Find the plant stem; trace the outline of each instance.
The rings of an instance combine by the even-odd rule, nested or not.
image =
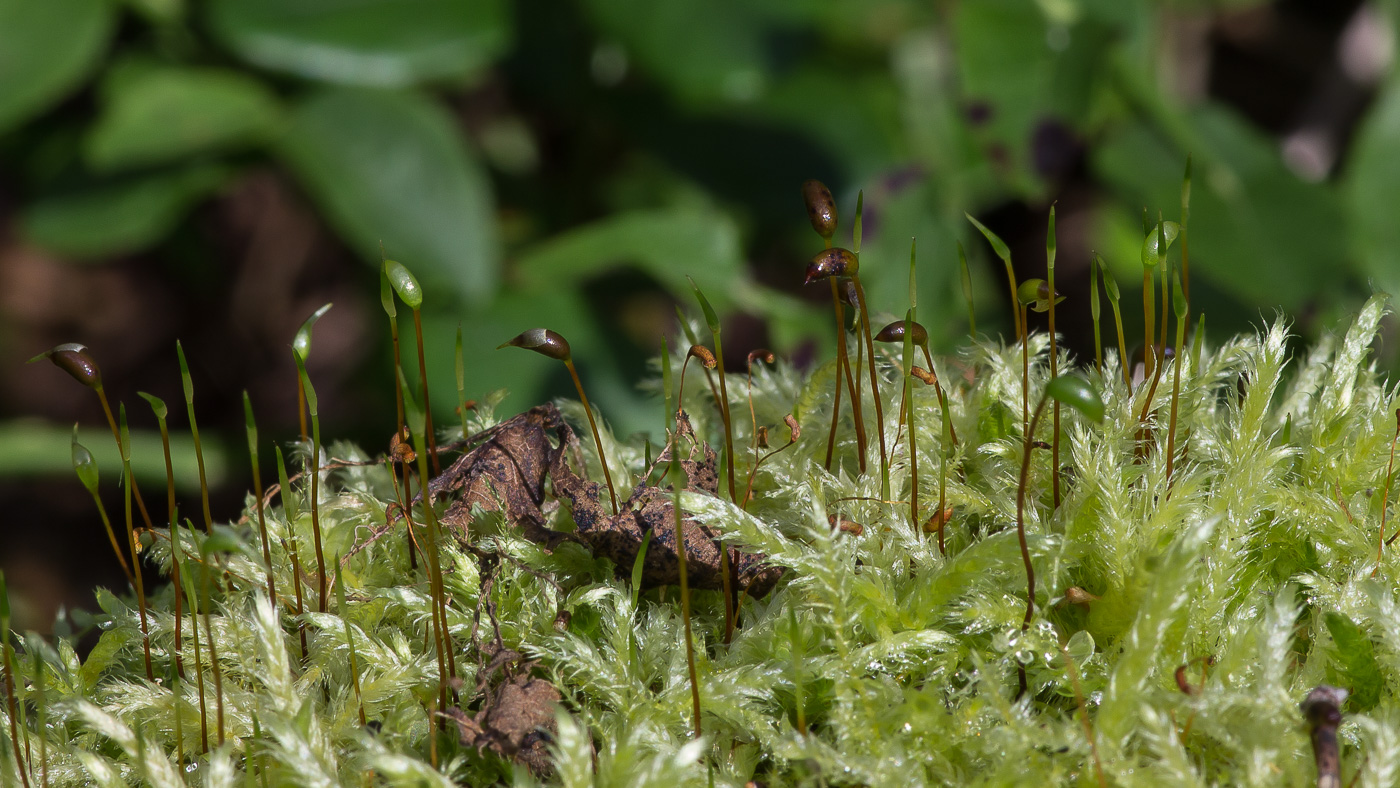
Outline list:
[[[1153,305],[1155,294],[1152,269],[1144,267],[1143,272],[1143,290],[1145,327],[1144,332],[1144,379],[1152,376],[1156,365],[1156,350],[1153,338],[1155,324]]]
[[[465,364],[463,350],[461,325],[459,321],[457,329],[454,351],[454,364],[455,380],[458,398],[458,411],[462,432],[462,440],[467,440],[469,436],[467,426],[467,414],[468,410],[465,392]]]
[[[611,478],[606,454],[603,447],[590,404],[571,358],[563,360],[573,381],[588,419],[598,452],[599,461],[606,480],[614,514],[618,513],[619,508],[614,487]]]
[[[295,529],[295,522],[298,517],[295,504],[295,495],[292,491],[286,470],[286,465],[280,446],[274,446],[276,463],[279,479],[279,489],[283,500],[284,516],[287,526],[287,539],[283,539],[283,550],[289,555],[292,565],[292,574],[301,647],[301,661],[305,661],[308,656],[308,652],[305,625],[301,618],[304,612],[302,581]],[[290,546],[286,540],[290,538]]]
[[[181,652],[182,622],[182,604],[180,590],[180,563],[174,559],[175,541],[178,535],[177,509],[173,468],[167,423],[163,403],[157,414],[159,430],[161,435],[167,482],[168,529],[172,544],[172,579],[176,591],[174,595],[174,653],[177,677],[184,678]],[[257,496],[261,502],[262,493],[260,488]]]
[[[694,738],[698,739],[702,736],[700,699],[694,651],[691,618],[691,604],[688,580],[686,536],[681,513],[681,484],[679,478],[682,472],[678,457],[678,446],[673,445],[671,453],[671,470],[673,494],[673,524],[677,547],[677,555],[682,611],[686,643],[687,668],[691,687]],[[720,547],[727,552],[727,547]]]
[[[1026,332],[1028,321],[1028,312],[1026,306],[1022,305],[1018,307],[1013,305],[1013,309],[1018,309],[1020,324],[1024,333],[1021,338],[1021,345],[1023,364],[1023,432],[1024,438],[1028,445],[1031,438],[1031,429],[1029,423],[1029,410],[1028,403],[1029,381],[1028,332]]]
[[[1183,353],[1186,319],[1186,315],[1179,315],[1177,319],[1177,329],[1174,354],[1174,374],[1167,456],[1166,479],[1169,497],[1174,467],[1176,434],[1181,376],[1181,369],[1185,362]]]
[[[247,433],[258,523],[264,562],[266,567],[266,580],[270,602],[276,608],[277,598],[270,551],[270,546],[263,504],[264,490],[260,479],[259,456],[257,445],[257,431],[250,398],[245,389],[244,399]]]
[[[394,370],[401,369],[401,353],[399,329],[396,308],[388,276],[381,271],[381,301],[389,321],[393,354]],[[396,372],[394,379],[394,386],[396,409],[396,424],[395,433],[396,438],[403,438],[405,422],[403,386]],[[416,555],[412,543],[412,533],[408,531],[409,546],[408,553],[411,571],[417,571]],[[407,476],[411,472],[407,463],[403,463],[404,489],[407,490],[408,481]],[[399,483],[397,472],[391,462],[390,470],[396,490]],[[305,436],[303,429],[303,441]]]
[[[37,718],[41,783],[42,788],[48,788],[47,737],[47,711],[46,694],[44,682],[44,664],[38,649],[31,649],[34,665],[33,678],[37,696]]]
[[[436,646],[440,684],[439,693],[439,709],[446,709],[448,696],[448,683],[455,674],[454,658],[449,644],[450,635],[448,625],[440,562],[440,543],[439,529],[430,486],[424,482],[422,487],[424,517],[427,521],[429,538],[428,560],[434,612],[434,638]],[[429,479],[423,436],[415,433],[414,438],[417,445],[417,461],[421,479]]]
[[[720,413],[724,426],[725,448],[725,455],[727,470],[727,478],[731,495],[731,501],[737,505],[739,503],[737,486],[735,480],[735,456],[733,448],[733,440],[729,398],[727,392],[726,374],[720,332],[716,331],[712,333],[715,350],[720,392]]]
[[[1049,292],[1048,315],[1049,346],[1051,378],[1058,377],[1056,322],[1055,258],[1056,254],[1055,219],[1055,210],[1053,204],[1050,209],[1047,242],[1047,287]],[[1053,406],[1052,461],[1052,491],[1053,508],[1057,510],[1061,502],[1060,477],[1060,404],[1057,400]]]
[[[1164,254],[1163,261],[1163,274],[1161,278],[1161,305],[1160,334],[1157,346],[1163,349],[1159,352],[1164,354],[1166,345],[1169,314],[1169,308],[1170,272],[1166,267],[1166,259]],[[1164,357],[1161,363],[1165,363]]]
[[[734,453],[729,399],[727,395],[726,377],[720,330],[712,331],[720,386],[721,416],[724,424],[727,477],[731,493],[731,500],[738,505],[738,492],[735,480],[735,457]],[[725,603],[725,623],[723,641],[727,646],[731,641],[736,623],[737,614],[733,591],[732,566],[728,547],[720,543],[722,591]]]
[[[678,455],[680,430],[677,420],[677,430],[671,442],[667,476],[673,490],[673,525],[677,548],[678,573],[681,589],[682,613],[684,628],[688,674],[691,688],[694,735],[697,739],[701,737],[700,702],[697,673],[695,665],[687,567],[687,551],[681,511],[681,478],[683,471]],[[680,392],[677,392],[676,408],[672,410],[672,381],[669,348],[664,336],[661,345],[665,423],[670,421],[673,413],[678,420],[681,409]]]
[[[1125,335],[1123,327],[1120,304],[1118,298],[1110,291],[1110,303],[1114,316],[1119,353],[1120,366],[1125,386],[1131,392],[1131,376],[1130,371],[1131,361],[1128,357],[1125,342]],[[1105,269],[1104,273],[1106,277],[1112,274]]]
[[[199,633],[199,600],[194,591],[193,581],[186,570],[182,575],[182,580],[191,611],[190,621],[192,630],[191,635],[195,660],[195,668],[200,714],[200,730],[202,753],[208,753],[209,747],[206,698]],[[183,561],[183,550],[180,544],[180,537],[177,533],[174,538],[178,560]]]
[[[940,460],[939,499],[937,514],[940,520],[938,535],[938,544],[940,555],[946,555],[945,542],[945,533],[948,520],[946,504],[946,477],[947,463],[952,445],[952,421],[946,397],[941,397],[940,404],[942,408],[944,422],[947,424],[950,443],[943,447]]]
[[[132,481],[133,475],[130,463],[130,442],[124,405],[119,405],[120,428],[123,469],[126,482],[124,486],[124,503],[127,537],[137,597],[142,637],[144,665],[148,681],[155,682],[150,654],[149,629],[144,583],[138,555],[138,545],[134,530],[132,503]]]
[[[312,449],[308,464],[307,471],[310,475],[310,508],[318,577],[318,612],[326,612],[327,583],[319,515],[319,490],[320,440],[319,421],[314,401],[314,392],[308,379],[305,383],[309,396],[312,431]]]
[[[1027,605],[1021,629],[1023,633],[1028,631],[1034,610],[1035,582],[1035,574],[1025,533],[1024,514],[1024,505],[1031,453],[1031,441],[1029,432],[1024,444],[1023,459],[1019,479],[1017,497],[1017,535],[1027,579]],[[1030,429],[1033,434],[1049,397],[1042,395],[1030,423]],[[1025,667],[1018,664],[1020,687],[1017,697],[1024,693],[1026,686]]]
[[[117,423],[103,388],[100,384],[95,388],[115,441],[120,451],[122,442]],[[148,529],[153,529],[153,524],[134,477],[127,480],[132,486],[134,498],[143,521]]]
[[[1099,268],[1096,260],[1090,262],[1090,304],[1095,346],[1095,358],[1096,370],[1102,375],[1102,344],[1100,322],[1101,315],[1098,276],[1099,278]]]
[[[343,582],[342,565],[339,555],[335,560],[336,573],[337,615],[341,617],[345,633],[349,655],[349,667],[358,708],[359,723],[363,728],[367,723],[360,683],[355,644],[351,627],[348,617],[349,611],[346,601]]]
[[[217,745],[222,747],[225,741],[225,712],[222,688],[222,674],[218,658],[216,638],[212,628],[210,612],[212,605],[212,593],[209,575],[209,566],[207,562],[202,577],[203,609],[204,627],[210,651],[210,664],[216,698],[216,711]]]
[[[832,423],[824,467],[830,471],[839,416],[841,392],[840,388],[843,371],[846,384],[851,396],[851,405],[857,442],[858,466],[862,475],[866,471],[866,437],[863,420],[861,399],[856,396],[856,387],[852,375],[847,344],[844,310],[839,294],[836,277],[829,278],[837,332],[838,367],[836,377],[836,392],[834,398]]]
[[[913,402],[913,377],[912,373],[914,324],[916,307],[911,306],[907,314],[905,322],[903,357],[904,373],[901,407],[908,430],[908,446],[910,461],[910,519],[911,528],[916,534],[920,526],[918,500],[918,457],[916,435],[916,420]]]
[[[423,340],[420,308],[414,307],[412,310],[417,348],[419,372],[424,402],[423,409],[425,420],[425,426],[424,430],[427,444],[427,451],[431,457],[434,477],[441,473],[440,461],[437,453],[435,431],[433,426]]]
[[[865,293],[858,273],[853,273],[851,279],[856,289],[859,302],[861,323],[865,339],[866,350],[870,360],[869,377],[875,406],[876,426],[880,450],[881,486],[881,497],[886,500],[890,498],[888,453],[885,440],[883,416],[882,395],[879,389],[872,333],[869,320]]]
[[[309,435],[305,412],[305,396],[304,383],[299,375],[297,382],[297,407],[299,423],[299,432],[301,440],[304,442],[309,439]]]
[[[1190,212],[1190,204],[1192,173],[1192,156],[1188,153],[1181,193],[1181,217],[1179,234],[1181,241],[1181,253],[1183,288],[1184,295],[1189,308],[1190,298],[1189,255],[1189,236],[1188,232]]]
[[[758,428],[755,409],[752,396],[752,370],[755,357],[760,351],[754,351],[749,354],[746,366],[746,372],[747,384],[746,397],[751,417],[751,439],[750,452],[753,457],[753,461],[740,508],[746,510],[752,494],[752,487],[759,461]],[[650,467],[649,457],[650,453],[650,441],[647,441],[648,467]],[[770,353],[769,358],[773,358]]]

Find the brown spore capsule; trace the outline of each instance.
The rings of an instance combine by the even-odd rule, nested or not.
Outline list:
[[[416,458],[416,454],[411,446],[411,435],[409,429],[406,425],[402,430],[391,438],[389,448],[389,454],[392,460],[399,463],[412,463]]]
[[[553,628],[558,632],[563,632],[568,631],[572,620],[572,615],[570,611],[566,610],[561,610],[556,616],[553,622]]]
[[[712,351],[702,345],[692,345],[689,349],[688,356],[694,357],[700,360],[704,367],[708,369],[714,369],[717,365],[717,360]]]
[[[830,240],[836,231],[838,220],[837,208],[831,192],[825,184],[817,180],[806,180],[802,186],[802,193],[809,220],[815,232],[824,239]]]
[[[936,511],[927,519],[923,525],[924,532],[929,533],[938,533],[950,521],[953,515],[953,505],[947,505],[940,511]]]
[[[498,350],[510,346],[531,350],[556,360],[567,361],[571,359],[571,349],[567,340],[559,334],[549,329],[537,328],[523,332],[510,340],[497,347]]]
[[[101,372],[96,362],[86,351],[85,346],[75,343],[67,343],[56,347],[49,351],[30,359],[31,363],[45,357],[49,358],[56,366],[87,387],[97,389],[101,387]]]
[[[855,536],[863,534],[864,527],[860,523],[839,517],[833,514],[828,516],[828,521],[833,531],[838,531]]]
[[[775,360],[775,356],[772,352],[765,349],[757,349],[750,352],[747,357],[748,366],[751,367],[757,361],[761,361],[767,364],[773,364]]]
[[[905,336],[905,321],[897,320],[885,326],[874,337],[875,341],[886,343],[903,343]],[[926,346],[928,342],[927,330],[918,322],[912,322],[913,343],[917,346]]]
[[[851,251],[838,247],[832,247],[816,255],[806,268],[805,284],[832,277],[848,277],[857,273],[859,266],[857,258]]]
[[[1064,600],[1067,603],[1081,606],[1087,610],[1091,603],[1098,600],[1099,597],[1077,586],[1072,586],[1066,589]]]
[[[937,385],[937,376],[932,372],[919,366],[914,366],[911,370],[910,374],[920,380],[927,385]]]

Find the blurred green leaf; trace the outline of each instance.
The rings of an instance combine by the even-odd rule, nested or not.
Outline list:
[[[74,435],[71,426],[26,419],[0,422],[0,478],[30,478],[46,475],[69,479],[74,472]],[[166,482],[166,469],[160,432],[154,429],[131,432],[132,469],[139,482],[154,484],[163,489]],[[110,431],[105,426],[79,429],[77,439],[96,460],[94,469],[107,468],[114,486],[122,474],[120,456]],[[170,435],[172,460],[177,488],[186,492],[197,492],[200,487],[192,438],[187,433],[175,432]],[[207,477],[211,486],[219,484],[227,474],[228,450],[217,438],[201,435]]]
[[[0,0],[0,132],[42,111],[74,89],[95,64],[106,47],[113,25],[113,7],[107,0]]]
[[[985,108],[987,117],[978,132],[986,143],[994,142],[1004,147],[1016,169],[1025,169],[1032,127],[1050,91],[1052,54],[1047,44],[1046,20],[1036,4],[1027,0],[984,0],[958,4],[954,13],[952,37],[956,40],[957,72],[965,102]]]
[[[1295,310],[1327,290],[1343,288],[1347,280],[1337,274],[1347,269],[1343,210],[1335,192],[1325,185],[1304,183],[1284,167],[1275,144],[1223,109],[1210,105],[1185,118],[1206,150],[1195,150],[1190,233],[1192,278],[1203,277],[1243,301]],[[1173,149],[1153,128],[1132,124],[1107,137],[1092,159],[1097,175],[1118,189],[1125,204],[1147,206],[1154,216],[1160,207],[1169,218],[1179,211],[1181,174],[1187,151]],[[1113,264],[1125,263],[1115,255],[1109,258]]]
[[[192,205],[221,186],[228,172],[225,168],[209,165],[181,169],[148,176],[98,184],[75,192],[41,199],[27,208],[21,219],[22,231],[29,240],[54,253],[72,258],[91,258],[137,251],[161,241],[179,222]]]
[[[429,286],[433,281],[450,284],[459,295],[478,303],[496,289],[500,255],[490,183],[466,144],[454,119],[438,104],[416,93],[331,87],[315,94],[294,111],[279,150],[335,225],[367,261],[380,265],[381,243],[389,256],[406,262]]]
[[[274,95],[258,81],[237,72],[218,69],[146,68],[126,78],[111,81],[105,93],[105,111],[90,131],[85,145],[88,162],[97,170],[112,170],[166,162],[209,150],[226,148],[262,139],[274,128],[279,110]]]
[[[755,110],[758,114],[818,142],[851,172],[861,177],[876,175],[900,164],[905,130],[899,91],[884,69],[856,69],[844,64],[839,67],[808,66],[777,79]],[[844,108],[842,112],[831,112],[833,106]]]
[[[1375,278],[1377,285],[1390,293],[1400,293],[1400,224],[1395,219],[1395,207],[1400,204],[1400,157],[1395,154],[1400,148],[1400,79],[1392,78],[1378,97],[1369,115],[1360,126],[1343,185],[1343,193],[1350,213],[1352,233],[1352,249],[1364,273]],[[1192,223],[1193,252],[1196,246],[1196,226]],[[1203,214],[1204,210],[1194,210],[1194,214]]]
[[[623,265],[634,264],[668,288],[678,299],[690,297],[691,289],[687,274],[723,308],[732,301],[730,294],[743,268],[743,256],[738,229],[732,220],[718,212],[701,209],[642,210],[615,215],[555,237],[524,252],[516,268],[527,289],[563,288]]]
[[[622,44],[627,55],[635,59],[648,73],[675,93],[680,100],[699,105],[722,102],[746,102],[764,94],[769,76],[765,67],[765,27],[754,9],[742,0],[671,0],[662,3],[651,0],[588,0],[583,4],[600,32]]]
[[[473,75],[505,52],[511,40],[510,7],[504,0],[253,0],[214,0],[210,5],[208,19],[213,33],[241,56],[257,65],[306,77],[339,83],[381,86],[403,86],[431,80],[461,80]]]
[[[125,0],[125,4],[148,20],[160,24],[170,24],[182,21],[188,9],[186,0]]]

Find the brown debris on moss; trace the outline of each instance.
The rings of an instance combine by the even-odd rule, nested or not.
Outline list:
[[[578,439],[553,404],[545,404],[510,419],[483,434],[484,439],[428,484],[433,496],[454,495],[456,499],[441,518],[461,540],[467,539],[472,507],[502,512],[508,521],[522,527],[525,538],[551,549],[565,539],[577,541],[614,563],[620,576],[628,576],[648,532],[653,535],[643,563],[642,586],[648,588],[679,583],[672,491],[667,487],[638,483],[616,515],[602,503],[603,486],[576,473],[569,464],[570,455],[578,454]],[[721,549],[718,532],[685,515],[684,523],[690,586],[697,589],[722,590]],[[691,444],[680,463],[687,476],[687,491],[717,496],[719,483],[714,449],[698,439],[683,413],[679,428],[652,468],[670,459],[673,448],[684,441]],[[736,586],[759,598],[766,594],[781,575],[781,569],[768,565],[763,556],[728,549]],[[544,509],[547,478],[557,499],[567,502],[577,529],[573,534],[548,529]]]

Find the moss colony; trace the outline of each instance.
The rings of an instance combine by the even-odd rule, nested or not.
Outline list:
[[[242,520],[208,529],[194,523],[143,532],[141,560],[179,578],[136,596],[101,592],[100,642],[84,660],[67,641],[22,637],[11,650],[0,779],[5,785],[658,785],[1302,785],[1319,779],[1309,732],[1330,730],[1324,708],[1310,726],[1298,704],[1320,683],[1349,689],[1339,730],[1342,775],[1363,785],[1392,785],[1400,768],[1400,549],[1384,546],[1396,399],[1365,359],[1386,306],[1375,297],[1349,329],[1290,362],[1284,324],[1216,344],[1190,340],[1144,379],[1126,383],[1115,351],[1098,367],[1061,357],[1054,384],[1047,335],[1005,345],[978,338],[952,358],[914,356],[915,330],[876,348],[875,396],[853,340],[851,372],[834,360],[807,374],[755,355],[749,383],[731,371],[724,389],[703,349],[662,362],[670,394],[691,359],[680,419],[674,399],[656,409],[670,436],[666,446],[616,442],[602,423],[596,443],[580,405],[565,401],[514,419],[483,402],[460,427],[445,429],[433,510],[405,496],[405,472],[430,467],[417,402],[405,398],[409,440],[376,462],[349,444],[320,447],[321,471],[250,497]],[[828,438],[835,396],[844,396],[828,468]],[[1040,401],[1050,401],[1028,441],[1025,427]],[[617,488],[614,512],[598,449]],[[152,516],[161,521],[160,496],[146,493]],[[848,417],[855,391],[863,429]]]

